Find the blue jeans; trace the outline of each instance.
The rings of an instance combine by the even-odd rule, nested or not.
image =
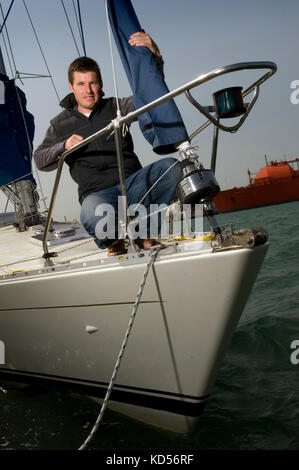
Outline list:
[[[118,238],[118,232],[117,228],[118,222],[118,197],[121,196],[121,188],[119,184],[90,194],[85,197],[82,203],[80,219],[83,225],[89,234],[97,239],[95,241],[99,248],[107,248],[114,240]],[[129,207],[138,204],[149,189],[158,179],[176,160],[173,158],[163,158],[141,169],[127,178],[126,182],[127,202]],[[155,204],[159,205],[163,204],[168,205],[172,199],[176,185],[182,177],[180,165],[178,163],[168,171],[154,187],[142,202],[142,204],[149,213],[150,204]],[[105,227],[111,223],[111,227],[115,226],[115,236],[110,237],[108,232],[108,236],[99,236],[98,226],[105,221]],[[115,216],[114,220],[107,219],[107,211],[104,215],[105,204],[113,207]],[[149,230],[146,236],[150,237]],[[139,238],[146,238],[145,236]]]

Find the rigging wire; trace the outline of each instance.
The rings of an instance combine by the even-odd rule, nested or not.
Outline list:
[[[25,0],[23,0],[23,3],[27,13],[30,23],[34,33],[36,39],[42,56],[49,75],[51,81],[53,86],[54,90],[59,102],[60,102],[60,98],[58,93],[54,82],[47,62],[44,54],[39,40],[35,29],[29,12],[26,4]]]
[[[15,75],[14,74],[13,69],[10,58],[6,42],[6,40],[3,35],[3,40],[4,46],[6,53],[6,54],[8,61],[11,73],[11,76]],[[0,6],[1,8],[1,4]]]
[[[5,25],[7,19],[11,10],[12,6],[14,2],[14,0],[12,0],[7,13],[4,20],[2,26],[1,24],[0,32],[0,36]]]
[[[19,107],[20,109],[23,122],[28,146],[29,154],[30,159],[32,159],[33,151],[26,120],[23,107],[19,93],[19,90],[14,81],[14,85]],[[22,83],[21,78],[17,70],[11,45],[6,24],[5,26],[5,31],[8,39],[10,50],[11,55],[15,70],[15,78],[19,78]],[[43,191],[38,171],[36,173],[45,209],[47,208],[45,201],[45,197]],[[12,74],[12,76],[14,75],[9,56],[8,52],[6,47],[6,50]],[[3,16],[2,4],[0,4],[2,16]],[[13,1],[8,12],[9,14]],[[9,17],[7,13],[6,18]],[[22,177],[28,176],[27,174]],[[34,175],[32,172],[30,174]],[[2,32],[2,27],[1,30]]]
[[[14,81],[14,86],[16,93],[18,101],[18,103],[21,113],[24,126],[26,134],[27,141],[30,159],[32,158],[33,150],[32,145],[30,139],[28,128],[25,116],[24,111],[19,93],[19,90]]]
[[[3,39],[7,56],[11,71],[11,75],[13,76],[14,74],[12,64],[11,66],[10,56],[11,54],[12,63],[13,61],[14,68],[16,71],[16,66],[10,40],[7,27],[5,24],[5,31],[10,52],[10,55],[9,54],[5,39],[3,34]],[[4,15],[1,3],[0,6],[0,7],[3,20],[4,20]],[[4,23],[3,24],[4,26]]]
[[[117,117],[121,117],[121,113],[119,104],[119,100],[117,84],[116,77],[115,65],[114,60],[112,43],[111,32],[111,28],[109,20],[108,7],[107,0],[105,0],[106,19],[107,23],[109,42],[110,48],[110,52],[112,64],[112,69],[114,85],[116,102],[117,106]]]
[[[76,20],[79,33],[80,39],[81,37],[80,26],[77,12],[75,4],[75,0],[72,0],[73,8],[74,9],[74,13]]]
[[[87,56],[86,52],[84,36],[83,29],[81,14],[80,6],[80,2],[81,1],[77,0],[77,5],[79,18],[80,28],[81,37],[83,50],[84,51],[84,55]]]
[[[33,153],[33,149],[30,138],[27,124],[25,116],[24,111],[19,93],[19,91],[18,87],[14,84],[19,106],[21,111],[22,118],[26,134],[27,141],[29,152],[30,160],[32,160]],[[42,200],[44,204],[46,211],[47,209],[46,203],[45,201],[46,199],[44,195],[39,175],[39,173],[37,170],[36,175],[38,180],[40,191],[42,196]]]
[[[16,73],[15,78],[20,80],[21,81],[25,79],[42,78],[50,78],[50,76],[48,75],[35,74],[23,72],[16,70],[15,75]]]
[[[4,36],[3,37],[5,47],[8,60],[12,75],[15,79],[19,79],[23,84],[20,74],[17,70],[15,61],[7,28],[5,23],[13,3],[12,1],[10,7],[1,28],[1,32],[4,26],[9,46],[10,51],[9,55],[6,43]],[[18,87],[14,84],[16,93],[20,109],[25,131],[26,135],[29,153],[30,158],[32,158],[33,150],[29,135],[27,124],[24,113],[24,111],[20,97]],[[38,180],[40,190],[45,208],[46,210],[47,208],[45,201],[45,198],[42,187],[38,171],[36,171],[36,175]],[[23,2],[25,7],[34,31],[35,32],[28,10],[24,1]],[[35,75],[35,77],[52,77],[48,68],[49,76]],[[4,17],[3,11],[1,3],[0,5],[1,12],[3,19]],[[13,68],[10,60],[10,54],[12,60],[14,67],[15,72],[13,72]],[[35,33],[39,46],[40,46],[36,33]],[[24,78],[30,78],[28,77],[21,77]],[[27,174],[22,177],[28,176]],[[32,172],[29,174],[33,174]],[[58,94],[57,94],[59,100]]]
[[[16,73],[17,75],[16,64],[14,59],[14,55],[12,49],[6,24],[6,20],[11,9],[13,2],[11,4],[5,19],[1,28],[1,33],[4,26],[10,50],[10,56],[8,50],[5,39],[3,34],[3,39],[8,60],[11,71],[12,76],[14,76],[14,73],[10,58],[11,54],[11,56]],[[20,97],[18,88],[14,81],[14,85],[18,103],[20,109],[27,140],[29,155],[29,157],[31,160],[33,151],[30,139],[27,125],[22,104]],[[28,175],[23,175],[20,179],[34,174],[31,171]],[[3,9],[0,3],[1,14],[4,19]],[[9,196],[6,203],[5,212],[6,212],[9,201]],[[41,189],[42,196],[43,195],[42,188]],[[12,181],[10,184],[14,183]],[[40,185],[40,180],[39,183]]]
[[[153,184],[149,189],[144,195],[137,205],[136,209],[135,210],[137,211],[139,207],[147,196],[161,179],[177,164],[179,163],[179,160],[177,160],[168,168],[167,169]]]
[[[79,58],[81,54],[80,53],[76,40],[68,15],[64,4],[64,0],[61,0],[62,5],[64,10],[65,15],[70,29],[74,42]]]

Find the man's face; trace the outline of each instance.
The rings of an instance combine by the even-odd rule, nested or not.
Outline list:
[[[82,113],[90,113],[94,108],[96,104],[100,97],[100,93],[102,89],[102,83],[98,81],[97,75],[95,71],[81,72],[75,71],[73,74],[73,84],[69,83],[69,88],[74,94],[76,100],[78,104],[78,111]]]

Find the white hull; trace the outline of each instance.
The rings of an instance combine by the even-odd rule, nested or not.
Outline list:
[[[209,395],[217,371],[242,312],[267,250],[266,244],[252,249],[240,248],[225,251],[213,252],[209,246],[197,251],[175,252],[162,250],[149,274],[133,327],[109,403],[110,407],[149,424],[178,432],[191,431],[196,426],[198,418]],[[0,368],[0,378],[26,382],[38,381],[69,385],[93,396],[104,397],[114,367],[148,258],[147,254],[142,258],[129,254],[125,258],[101,259],[71,264],[67,267],[49,268],[0,276],[0,340],[5,344],[5,363]],[[87,326],[97,327],[97,331],[91,334],[86,331]]]

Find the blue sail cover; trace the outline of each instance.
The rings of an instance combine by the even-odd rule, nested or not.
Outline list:
[[[0,74],[0,186],[11,182],[18,179],[29,180],[34,181],[31,171],[31,151],[35,128],[33,115],[26,110],[26,97],[22,90],[15,86],[14,80],[9,80],[6,75]],[[28,137],[27,136],[23,115],[26,122]]]
[[[130,46],[128,40],[133,33],[143,30],[136,15],[130,0],[108,0],[108,5],[109,19],[121,59],[133,93],[133,101],[136,110],[143,106],[169,92],[161,72],[158,68],[156,61],[152,53],[145,47]],[[149,142],[153,146],[153,150],[158,154],[167,154],[172,153],[176,150],[174,144],[183,141],[188,140],[188,135],[183,122],[179,111],[174,101],[170,100],[165,103],[154,108],[148,112],[144,113],[138,118],[140,127],[144,136]]]

